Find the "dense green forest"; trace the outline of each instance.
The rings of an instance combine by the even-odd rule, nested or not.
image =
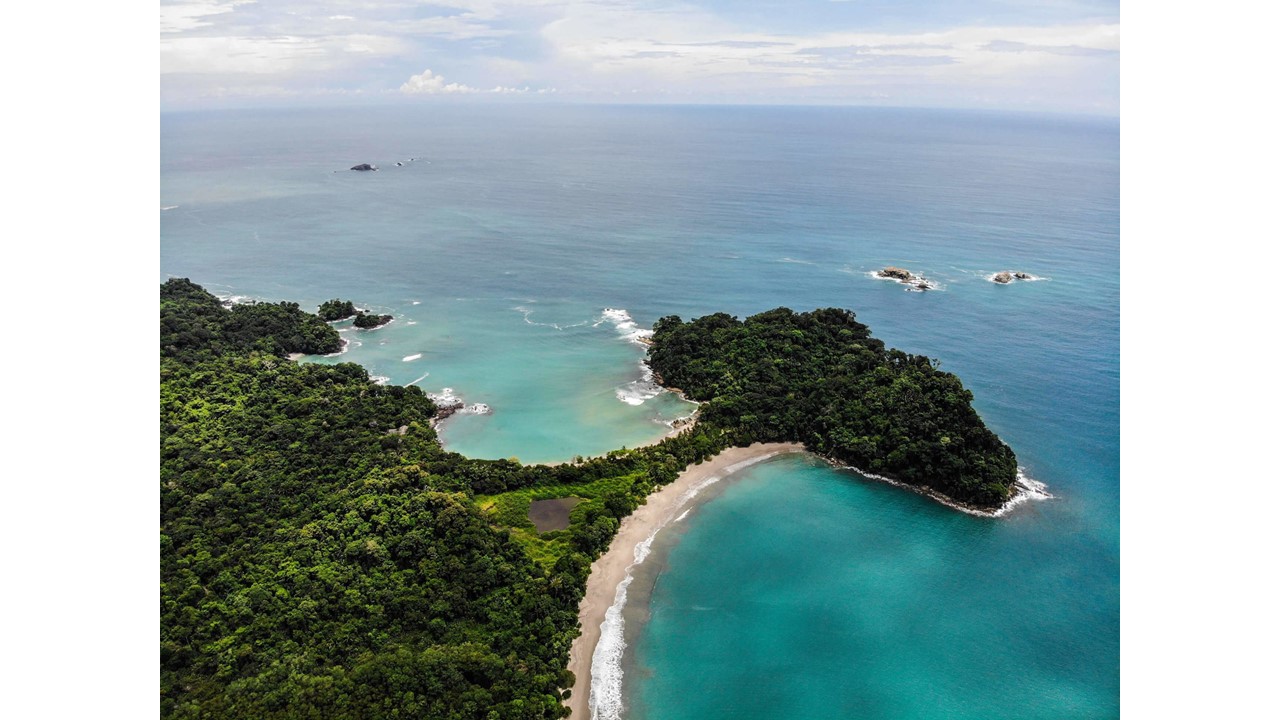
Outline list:
[[[569,714],[560,701],[573,676],[565,669],[590,562],[609,544],[622,518],[689,464],[712,456],[728,445],[728,434],[707,426],[652,446],[551,467],[468,459],[441,449],[429,421],[437,409],[417,387],[379,386],[357,364],[300,364],[284,359],[288,353],[336,350],[337,334],[321,320],[289,303],[225,306],[185,278],[161,286],[161,582],[160,711],[165,718],[557,718]],[[537,535],[518,512],[534,496],[582,496],[568,529]]]
[[[622,519],[683,469],[732,445],[798,439],[817,452],[986,506],[1007,498],[1015,467],[1014,454],[983,426],[960,382],[927,359],[888,350],[845,310],[796,314],[782,308],[741,321],[718,314],[685,323],[671,316],[658,322],[649,361],[666,383],[705,403],[693,429],[651,446],[553,466],[470,459],[442,450],[431,424],[437,408],[417,387],[378,386],[358,364],[298,364],[288,354],[336,352],[341,342],[329,324],[289,303],[224,306],[218,299],[184,278],[161,286],[161,593],[161,715],[166,718],[559,718],[569,714],[562,701],[574,681],[566,666],[590,563],[608,546]],[[578,497],[567,529],[538,533],[527,517],[532,500]]]
[[[317,314],[320,319],[329,322],[337,321],[349,318],[353,316],[358,312],[353,302],[348,300],[332,299],[321,304],[318,309]]]
[[[673,315],[661,319],[655,326],[648,362],[666,386],[682,389],[688,398],[704,402],[698,421],[728,432],[734,445],[758,441],[795,441],[824,456],[914,485],[927,487],[958,501],[981,507],[996,507],[1010,497],[1017,472],[1015,454],[987,428],[971,405],[972,395],[955,375],[939,370],[936,361],[884,347],[850,311],[831,308],[802,313],[780,308],[740,320],[720,312],[685,323]]]
[[[301,310],[297,303],[251,303],[225,308],[220,300],[187,279],[172,279],[161,285],[161,356],[186,362],[255,350],[282,357],[292,353],[327,354],[342,349],[338,332],[316,316]]]

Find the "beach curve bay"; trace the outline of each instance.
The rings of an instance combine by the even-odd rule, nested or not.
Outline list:
[[[621,683],[621,664],[623,649],[621,610],[624,605],[633,567],[643,562],[656,535],[681,514],[705,487],[751,465],[782,454],[804,452],[803,446],[796,443],[757,443],[747,447],[728,448],[710,460],[686,468],[675,481],[650,495],[644,504],[623,520],[607,550],[592,564],[579,614],[582,633],[571,645],[569,670],[576,676],[569,702],[575,718],[618,719],[622,710]]]

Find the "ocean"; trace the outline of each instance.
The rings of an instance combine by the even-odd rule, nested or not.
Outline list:
[[[693,406],[652,386],[636,334],[664,315],[750,314],[778,307],[848,307],[890,346],[933,357],[962,378],[986,424],[1013,448],[1026,475],[1045,484],[1053,499],[1025,503],[1000,519],[974,517],[801,455],[772,458],[714,486],[714,497],[657,538],[634,583],[626,613],[621,701],[627,718],[1099,718],[1119,715],[1119,121],[1113,118],[865,108],[424,104],[416,106],[167,113],[161,119],[161,277],[188,277],[222,296],[299,302],[308,309],[337,296],[396,318],[384,329],[344,331],[346,352],[317,362],[357,361],[385,382],[414,385],[492,410],[455,415],[441,426],[445,447],[473,456],[549,463],[655,440]],[[871,275],[886,264],[905,267],[935,284],[925,293]],[[999,286],[989,278],[1001,270],[1025,271],[1036,278]],[[367,161],[377,173],[346,170]]]

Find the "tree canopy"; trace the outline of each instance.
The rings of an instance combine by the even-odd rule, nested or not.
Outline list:
[[[801,313],[781,307],[740,320],[721,312],[686,322],[673,315],[656,322],[648,363],[666,386],[679,388],[691,399],[705,402],[699,420],[727,431],[736,445],[757,441],[795,441],[820,454],[870,472],[931,489],[958,501],[981,507],[995,507],[1010,498],[1018,468],[1014,453],[989,430],[971,405],[972,395],[955,375],[939,370],[937,361],[887,348],[848,310],[830,308]]]
[[[328,322],[332,322],[350,318],[358,312],[353,302],[349,300],[332,299],[321,304],[318,309],[317,314],[320,319]]]
[[[782,308],[741,321],[720,313],[686,323],[672,316],[657,322],[649,361],[664,383],[706,403],[694,428],[654,445],[551,466],[471,459],[441,449],[432,425],[438,409],[417,387],[378,386],[358,364],[301,364],[285,359],[291,353],[334,352],[341,344],[333,327],[292,303],[225,305],[186,278],[161,285],[160,509],[161,713],[164,718],[364,718],[525,719],[566,717],[563,699],[574,678],[565,668],[590,565],[615,536],[621,520],[686,467],[737,443],[796,440],[822,454],[985,506],[1006,498],[1016,467],[1012,452],[984,427],[960,381],[926,358],[889,350],[847,311],[830,309],[798,314]],[[568,528],[538,533],[527,516],[532,500],[577,497]]]
[[[574,681],[566,666],[590,563],[609,544],[622,518],[687,465],[723,450],[728,438],[713,429],[698,430],[652,446],[551,467],[472,459],[442,450],[430,423],[437,408],[417,387],[378,386],[358,364],[297,364],[281,356],[308,347],[296,338],[318,328],[337,335],[322,321],[290,304],[226,307],[188,280],[171,280],[161,287],[160,598],[161,715],[166,718],[559,718],[569,714],[561,700]],[[526,529],[527,518],[504,511],[533,495],[583,496],[566,529],[539,535]],[[503,498],[478,506],[477,494]]]

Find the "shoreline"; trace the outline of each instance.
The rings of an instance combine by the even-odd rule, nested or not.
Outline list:
[[[573,720],[596,720],[593,706],[599,703],[593,696],[600,688],[595,674],[596,656],[612,608],[624,604],[632,568],[642,562],[654,537],[692,504],[698,491],[708,483],[727,478],[751,465],[782,454],[809,453],[836,469],[854,472],[866,479],[883,482],[917,493],[951,508],[974,516],[999,518],[1028,500],[1053,498],[1041,484],[1018,471],[1015,494],[1002,506],[993,510],[964,505],[933,490],[862,471],[810,452],[800,443],[775,443],[728,448],[709,460],[686,467],[674,481],[648,496],[647,501],[621,522],[619,529],[606,551],[592,563],[585,592],[579,606],[580,635],[574,639],[570,649],[568,669],[574,673],[575,681],[567,703]],[[610,638],[619,645],[607,649],[614,654],[624,651],[618,626],[616,638]],[[607,702],[619,703],[621,698],[611,699]]]
[[[1056,497],[1049,493],[1046,485],[1025,475],[1022,467],[1018,466],[1013,487],[1014,491],[1008,500],[997,508],[987,508],[968,504],[950,497],[930,487],[910,484],[893,478],[875,474],[815,453],[810,453],[828,464],[834,469],[854,472],[864,478],[880,482],[918,494],[954,510],[977,517],[992,518],[1002,518],[1016,507],[1030,500],[1054,499]]]
[[[701,484],[716,476],[728,476],[746,466],[785,453],[806,452],[800,443],[757,443],[747,447],[733,447],[700,464],[690,465],[672,482],[648,496],[647,501],[621,522],[619,529],[606,551],[592,564],[585,593],[579,607],[580,634],[571,644],[568,668],[576,677],[568,703],[574,720],[589,720],[593,717],[591,704],[594,659],[609,609],[614,606],[621,584],[629,578],[629,570],[636,562],[637,546],[644,544],[647,551],[647,540],[674,518],[679,510],[693,500],[692,492]]]

